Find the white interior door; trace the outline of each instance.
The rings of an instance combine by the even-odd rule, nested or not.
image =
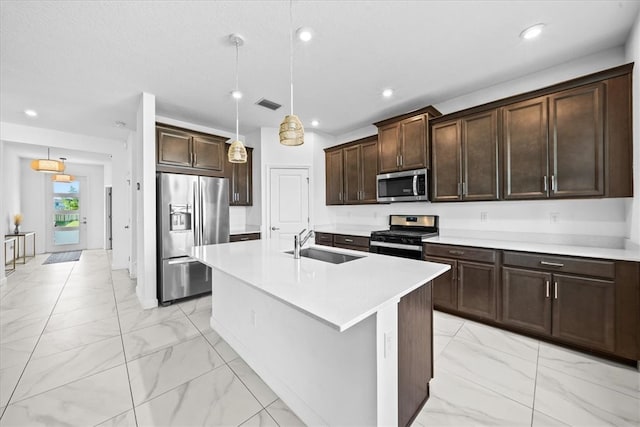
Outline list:
[[[304,229],[308,229],[310,225],[309,216],[309,170],[305,168],[270,168],[270,196],[269,200],[270,206],[269,211],[270,215],[269,219],[268,232],[270,238],[279,241],[279,245],[282,250],[288,250],[293,249],[294,235],[299,233]]]
[[[86,249],[87,220],[86,215],[86,209],[83,205],[83,191],[86,191],[86,178],[77,176],[74,181],[68,183],[47,181],[46,211],[47,215],[47,252],[61,252]]]

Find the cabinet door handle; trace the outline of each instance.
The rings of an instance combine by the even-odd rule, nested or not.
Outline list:
[[[543,177],[543,190],[545,193],[548,192],[548,184],[547,175],[546,175],[544,176]]]
[[[462,196],[462,183],[458,183],[458,187],[457,190],[458,196]]]
[[[353,243],[353,240],[348,238],[343,239],[345,240],[345,242],[349,243]]]
[[[546,282],[546,298],[549,298],[550,294],[550,282],[548,279]]]
[[[342,201],[342,192],[340,192],[338,193],[339,201]]]
[[[554,281],[554,299],[558,300],[558,282],[556,281]]]
[[[462,184],[462,195],[463,197],[467,195],[467,184],[468,183],[464,182]]]
[[[403,157],[402,155],[398,156],[400,157],[400,166],[404,165],[403,164]]]
[[[400,160],[399,160],[400,158],[398,154],[396,157],[396,166],[399,167],[400,165]]]
[[[197,163],[197,154],[194,150],[193,155],[193,165],[195,166]]]
[[[552,175],[551,178],[551,189],[554,193],[556,190],[557,184],[555,175]]]
[[[560,263],[550,262],[544,261],[540,261],[540,264],[546,266],[555,267],[559,268],[564,267],[564,264]]]
[[[456,250],[448,250],[449,254],[458,255],[464,255],[464,251]]]

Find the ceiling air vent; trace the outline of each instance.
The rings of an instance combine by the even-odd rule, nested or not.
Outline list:
[[[275,102],[263,98],[256,102],[256,104],[274,111],[280,108],[282,106],[281,105]]]

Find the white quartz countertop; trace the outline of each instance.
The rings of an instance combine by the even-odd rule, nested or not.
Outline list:
[[[616,248],[609,248],[561,244],[539,243],[535,242],[463,237],[459,236],[443,236],[439,236],[426,239],[424,243],[446,244],[496,249],[520,251],[539,253],[561,255],[628,261],[636,261],[640,262],[640,250],[636,249]]]
[[[363,257],[339,265],[303,257],[297,260],[277,247],[277,242],[267,240],[250,241],[194,247],[192,256],[207,265],[237,278],[263,292],[317,319],[342,332],[373,314],[388,303],[397,303],[402,297],[450,269],[448,265],[334,248],[329,249],[324,246],[311,246],[323,250],[361,256]],[[215,281],[213,289],[215,299]]]
[[[358,236],[366,237],[370,237],[371,232],[381,230],[388,229],[388,226],[358,225],[322,225],[314,227],[314,231],[327,233]]]

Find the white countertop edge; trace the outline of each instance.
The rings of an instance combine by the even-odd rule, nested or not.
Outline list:
[[[219,270],[241,282],[285,304],[290,307],[303,313],[340,332],[343,332],[375,313],[390,303],[398,303],[402,297],[410,293],[431,281],[438,276],[451,269],[451,265],[440,264],[441,268],[435,273],[426,279],[412,285],[400,293],[395,295],[359,314],[347,321],[341,323],[337,323],[317,315],[278,296],[254,284],[242,279],[232,272],[218,265],[214,265],[199,257],[195,252],[197,250],[195,246],[192,256],[213,269]],[[331,252],[343,253],[362,256],[362,252],[340,248],[331,248]],[[318,245],[310,245],[307,247],[316,247],[322,250],[327,250],[326,246]],[[316,260],[309,261],[324,262]]]

